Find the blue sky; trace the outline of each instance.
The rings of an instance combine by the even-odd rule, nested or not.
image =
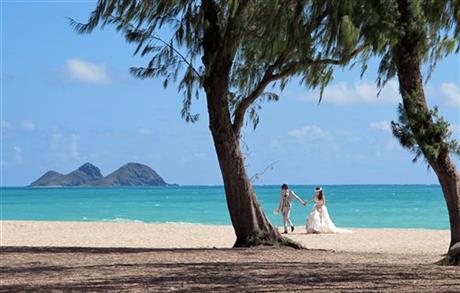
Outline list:
[[[123,164],[132,161],[144,163],[155,169],[167,182],[183,184],[221,184],[221,177],[209,131],[204,97],[194,103],[193,110],[201,115],[199,122],[190,125],[180,118],[181,100],[174,86],[164,90],[160,80],[136,80],[129,75],[129,67],[143,64],[143,60],[132,56],[133,48],[125,43],[123,37],[109,28],[86,35],[77,35],[68,24],[67,16],[84,21],[93,7],[92,2],[36,1],[11,1],[2,3],[2,127],[3,143],[1,167],[4,186],[25,186],[50,169],[66,173],[89,161],[100,167],[103,173],[107,174]],[[402,184],[419,183],[426,184],[437,183],[435,176],[423,163],[412,164],[412,154],[400,147],[389,131],[388,122],[397,118],[396,110],[399,99],[396,82],[392,80],[377,99],[375,83],[375,60],[361,81],[358,69],[337,71],[334,80],[326,91],[323,104],[317,106],[317,93],[291,83],[282,94],[280,102],[263,104],[258,127],[254,132],[250,126],[243,130],[249,176],[255,174],[274,162],[274,168],[266,172],[256,184],[279,184],[284,182],[302,184],[355,184],[388,183]],[[460,68],[459,55],[453,55],[440,62],[426,88],[430,105],[439,105],[441,113],[452,123],[457,138],[459,134]]]

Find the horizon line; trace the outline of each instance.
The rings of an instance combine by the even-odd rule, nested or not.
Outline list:
[[[97,189],[110,188],[159,188],[190,187],[224,187],[224,184],[185,184],[183,185],[175,183],[176,184],[169,184],[165,186],[38,186],[32,187],[27,185],[23,186],[18,185],[4,186],[0,186],[0,188],[19,188],[42,189],[53,189],[68,188],[72,188],[79,189],[77,188],[88,189],[93,188]],[[320,184],[305,184],[291,183],[288,185],[295,186],[379,186],[383,185],[396,186],[420,185],[431,186],[440,186],[440,183],[342,183]],[[252,186],[258,187],[271,186],[281,186],[281,184],[252,184]]]

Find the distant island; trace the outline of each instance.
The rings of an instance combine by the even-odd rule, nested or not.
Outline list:
[[[104,177],[99,168],[90,163],[86,163],[77,169],[67,174],[62,174],[52,170],[47,172],[35,181],[30,184],[30,187],[46,187],[91,186],[101,186],[99,187],[109,186],[113,187],[120,186],[163,186],[176,185],[166,183],[151,167],[142,164],[130,162]]]

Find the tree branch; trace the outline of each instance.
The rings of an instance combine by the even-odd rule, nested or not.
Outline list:
[[[316,59],[307,58],[289,65],[287,68],[273,75],[274,70],[280,66],[283,60],[283,55],[272,65],[268,67],[263,77],[258,84],[250,94],[241,100],[236,109],[234,115],[233,129],[235,133],[239,133],[244,121],[244,117],[247,110],[263,92],[268,84],[273,81],[282,79],[297,72],[302,69],[308,66],[326,64],[337,65],[341,65],[345,64],[359,53],[368,47],[368,45],[362,45],[353,51],[348,55],[340,59],[334,59],[330,58],[322,59]]]
[[[290,65],[289,67],[278,73],[273,76],[274,80],[281,79],[289,75],[294,74],[298,71],[308,66],[313,65],[327,65],[325,64],[334,65],[342,65],[346,64],[349,60],[353,59],[356,55],[368,47],[368,45],[362,45],[353,51],[349,54],[340,59],[334,59],[330,58],[322,59],[316,59],[306,58],[300,61]]]
[[[275,164],[276,164],[280,161],[275,161],[271,163],[263,170],[262,171],[255,174],[250,178],[250,182],[252,183],[256,181],[257,180],[259,180],[261,176],[265,174],[268,170],[272,170]]]
[[[238,105],[235,110],[234,115],[233,129],[238,135],[239,133],[244,121],[244,117],[247,110],[251,105],[263,92],[266,87],[271,81],[275,80],[273,73],[276,68],[283,62],[284,56],[287,54],[282,54],[277,60],[274,64],[270,65],[266,70],[261,80],[252,92],[238,103]]]
[[[241,0],[236,2],[238,6],[237,7],[235,12],[230,11],[228,16],[227,25],[223,34],[222,40],[223,44],[222,48],[231,48],[231,50],[227,52],[232,58],[235,53],[237,46],[238,40],[238,35],[240,32],[237,25],[240,20],[240,16],[243,12],[248,4],[248,0]]]
[[[188,60],[171,44],[165,41],[161,38],[158,36],[155,35],[150,38],[152,39],[160,41],[162,43],[167,46],[177,54],[182,60],[184,62],[190,67],[191,67],[194,73],[201,79],[201,75],[200,74]]]

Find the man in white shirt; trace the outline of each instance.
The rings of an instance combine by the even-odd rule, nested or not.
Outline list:
[[[290,218],[290,212],[292,205],[292,200],[294,199],[304,206],[307,204],[298,196],[292,191],[290,190],[289,189],[287,184],[283,184],[281,187],[280,200],[279,205],[276,211],[278,212],[281,211],[283,219],[284,233],[284,234],[288,234],[287,225],[288,223],[291,227],[291,232],[295,231],[294,230],[294,226],[291,221]]]

